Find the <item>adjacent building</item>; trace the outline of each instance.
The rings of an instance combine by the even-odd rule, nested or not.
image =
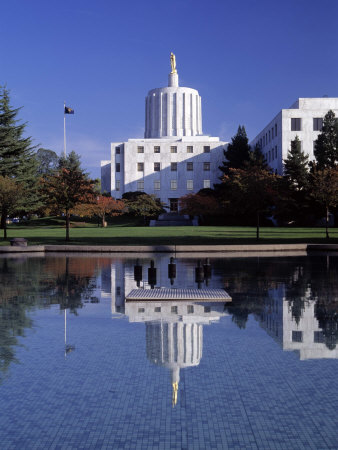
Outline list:
[[[253,147],[258,143],[269,165],[279,174],[283,174],[283,159],[286,159],[287,154],[291,147],[291,142],[297,135],[300,139],[303,152],[309,155],[310,160],[314,159],[314,144],[321,130],[324,117],[329,110],[333,110],[338,117],[338,98],[332,98],[324,97],[322,98],[299,98],[290,108],[281,110],[249,144]]]
[[[121,198],[124,193],[130,191],[142,191],[156,196],[172,211],[178,211],[178,199],[184,195],[197,192],[201,189],[213,187],[213,184],[218,183],[221,173],[218,168],[222,163],[224,156],[223,152],[227,144],[216,137],[212,137],[202,134],[202,105],[201,98],[197,90],[186,87],[180,87],[176,65],[175,56],[171,54],[171,66],[172,70],[169,76],[168,87],[158,88],[150,90],[145,100],[145,128],[144,139],[130,139],[126,142],[111,142],[111,155],[110,160],[101,162],[101,172],[102,190],[109,192],[116,198]]]

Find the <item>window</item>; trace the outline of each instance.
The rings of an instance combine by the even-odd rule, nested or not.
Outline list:
[[[209,306],[204,306],[204,312],[206,313],[210,313],[211,311],[211,307]]]
[[[160,171],[160,163],[159,162],[155,162],[154,165],[154,171]]]
[[[187,153],[193,153],[193,146],[187,146]]]
[[[277,146],[275,146],[275,157],[277,160]]]
[[[116,180],[115,190],[118,191],[120,191],[120,180]]]
[[[116,149],[115,150],[116,154],[120,154],[120,147],[118,146],[114,148]]]
[[[178,309],[177,306],[171,306],[171,313],[177,314],[178,313]]]
[[[137,163],[137,171],[142,172],[143,172],[144,168],[144,163]]]
[[[323,118],[313,118],[313,131],[320,131],[322,130],[323,122]]]
[[[155,307],[154,310],[156,312],[161,312],[161,307]]]
[[[303,342],[303,340],[302,331],[292,331],[292,342]]]
[[[203,148],[203,152],[206,153],[210,153],[210,146],[204,146]]]
[[[144,190],[144,181],[138,181],[137,184],[137,190],[142,191]]]
[[[272,127],[271,131],[272,139],[274,139],[274,128]]]
[[[160,153],[160,146],[154,146],[154,153]]]
[[[265,145],[265,136],[263,136],[263,148]]]
[[[122,287],[118,286],[116,288],[116,295],[119,296],[121,295],[121,288]]]
[[[210,188],[210,180],[203,180],[203,187],[204,189],[209,188]]]
[[[203,162],[203,170],[206,171],[210,171],[210,164],[209,162],[205,162],[204,164]]]
[[[177,171],[177,162],[172,162],[171,165],[171,171]]]
[[[277,124],[275,124],[275,136],[277,136]]]
[[[188,162],[187,165],[187,171],[193,171],[193,163],[192,162]]]
[[[188,305],[187,308],[187,313],[190,314],[194,313],[194,306],[192,305]]]
[[[187,190],[193,190],[193,180],[187,180]]]
[[[271,136],[270,129],[268,133],[269,133],[269,143],[271,140]]]
[[[301,131],[301,118],[291,118],[291,131]]]
[[[177,180],[171,180],[171,190],[176,190],[177,188]]]
[[[314,331],[314,343],[324,343],[324,336],[322,331]]]
[[[145,312],[145,308],[138,308],[138,313],[144,313]]]
[[[144,147],[142,146],[138,146],[137,149],[137,153],[144,153]]]
[[[177,146],[171,146],[170,148],[170,152],[173,153],[177,153]]]
[[[116,172],[120,172],[120,163],[116,163]]]
[[[154,189],[156,190],[160,190],[160,182],[159,180],[155,180],[154,183]]]

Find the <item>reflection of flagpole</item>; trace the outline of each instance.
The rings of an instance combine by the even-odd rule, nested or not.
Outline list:
[[[65,111],[66,105],[64,101],[64,157],[66,157],[66,116]]]
[[[65,348],[65,357],[66,359],[67,350],[66,339],[67,341],[67,336],[66,319],[66,307],[64,310],[64,332]]]

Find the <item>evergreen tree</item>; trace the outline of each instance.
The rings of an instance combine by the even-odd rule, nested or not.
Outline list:
[[[21,204],[17,208],[23,214],[31,212],[36,208],[40,201],[38,193],[36,171],[37,165],[33,147],[31,142],[31,138],[23,136],[26,124],[20,124],[16,118],[20,108],[12,108],[10,105],[9,91],[4,87],[0,87],[0,175],[4,177],[9,177],[20,183],[23,189],[24,195],[21,200]],[[1,228],[3,228],[8,212],[7,210],[3,210],[1,217]]]
[[[317,139],[315,143],[314,155],[316,159],[317,163],[317,169],[321,170],[327,168],[331,167],[335,167],[338,163],[338,124],[334,113],[331,109],[325,116],[323,120],[323,125],[322,130]]]
[[[245,165],[248,169],[252,168],[256,168],[264,170],[271,171],[271,169],[267,162],[265,157],[258,143],[257,143],[252,151],[250,149],[249,155],[249,159],[246,163],[245,161]]]
[[[284,174],[288,181],[291,188],[297,191],[305,189],[308,185],[309,172],[308,169],[308,155],[305,155],[301,148],[301,143],[297,135],[291,143],[291,148],[288,153],[287,157],[284,161]]]
[[[244,126],[239,126],[238,129],[237,134],[231,138],[232,142],[228,144],[227,150],[224,150],[224,155],[226,159],[223,163],[224,164],[218,168],[225,174],[228,175],[230,168],[237,169],[241,169],[245,168],[245,164],[250,161],[250,147],[248,143],[248,138]]]

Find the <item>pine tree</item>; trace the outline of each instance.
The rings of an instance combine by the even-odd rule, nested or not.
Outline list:
[[[18,207],[22,214],[32,212],[39,203],[39,197],[37,187],[37,181],[36,172],[37,164],[31,140],[31,138],[23,136],[25,130],[26,124],[20,124],[16,118],[21,108],[12,108],[10,105],[9,91],[4,87],[0,87],[0,175],[4,177],[10,177],[22,185],[24,194]],[[7,215],[7,211],[3,209],[1,217],[1,228],[3,228]]]
[[[288,153],[287,157],[284,161],[284,174],[288,181],[291,188],[298,191],[305,189],[308,185],[309,174],[308,167],[308,155],[305,155],[301,148],[301,143],[297,135],[291,143],[291,148]]]
[[[267,162],[265,157],[258,143],[255,146],[253,151],[250,150],[249,157],[249,161],[245,162],[245,166],[249,169],[250,168],[256,168],[264,170],[271,171],[271,169]]]
[[[224,150],[224,155],[226,159],[223,163],[224,164],[218,168],[225,174],[229,174],[229,169],[232,168],[236,169],[240,169],[244,168],[246,163],[250,161],[250,147],[248,143],[248,138],[244,126],[239,126],[237,133],[233,138],[232,136],[232,142],[228,144],[227,150]]]
[[[321,170],[327,168],[331,167],[335,167],[338,163],[338,124],[334,113],[331,109],[324,117],[323,122],[322,132],[319,134],[315,144],[314,155],[316,159],[317,163],[317,169]]]

